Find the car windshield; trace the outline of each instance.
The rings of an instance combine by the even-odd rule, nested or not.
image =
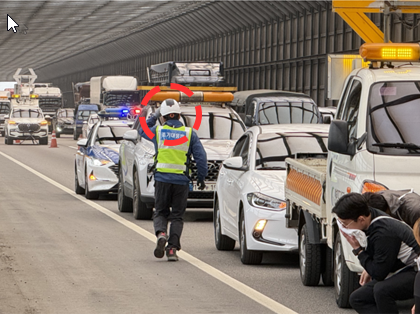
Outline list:
[[[74,111],[72,110],[63,110],[58,113],[58,117],[65,118],[73,118],[74,116]]]
[[[104,95],[104,105],[107,106],[132,106],[139,105],[140,103],[140,98],[138,93],[136,92],[131,91],[128,91],[124,92],[109,92]]]
[[[420,81],[400,81],[398,82],[384,82],[373,84],[370,91],[368,106],[369,106],[368,124],[367,133],[368,131],[367,146],[369,151],[379,154],[392,155],[420,155]]]
[[[200,127],[196,132],[200,139],[207,139],[230,140],[237,140],[244,133],[245,129],[243,122],[239,120],[237,116],[231,113],[208,113],[208,112],[202,115],[202,121]],[[185,126],[189,127],[193,127],[195,122],[196,116],[195,114],[181,114],[181,122],[183,122]]]
[[[41,110],[35,109],[16,109],[18,110],[13,110],[12,117],[15,118],[41,118],[43,117],[42,112]]]
[[[89,117],[92,113],[96,113],[98,111],[90,110],[83,110],[78,112],[78,117],[77,115],[78,120],[82,120],[87,121]]]
[[[274,124],[287,124],[294,123],[292,124],[303,123],[310,123],[314,124],[319,123],[318,118],[316,106],[313,102],[294,102],[282,101],[280,102],[264,102],[259,104],[258,119],[259,123],[263,125]]]
[[[10,108],[9,103],[0,103],[0,114],[8,114],[10,110]]]
[[[100,125],[97,132],[95,143],[95,145],[106,144],[120,144],[123,139],[123,137],[124,133],[128,131],[131,127],[131,126],[127,124],[128,125],[109,126],[111,125]]]
[[[261,134],[258,136],[256,153],[255,158],[256,162],[255,167],[256,170],[286,170],[285,158],[306,158],[310,157],[315,158],[325,158],[327,155],[327,141],[328,133],[322,133],[312,132],[302,133],[271,133]]]

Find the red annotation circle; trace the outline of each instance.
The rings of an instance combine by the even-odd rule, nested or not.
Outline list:
[[[193,96],[193,92],[189,88],[179,84],[171,83],[169,88],[177,90],[185,94],[189,97]],[[198,130],[201,124],[202,120],[202,109],[200,105],[195,107],[196,115],[196,119],[192,129]],[[150,100],[156,93],[160,92],[160,87],[156,86],[147,93],[143,99],[141,103],[145,107]],[[164,146],[175,146],[183,144],[187,142],[188,138],[185,136],[181,137],[181,138],[173,140],[164,140]],[[139,119],[141,127],[149,138],[151,139],[156,135],[148,128],[145,117],[140,117]]]

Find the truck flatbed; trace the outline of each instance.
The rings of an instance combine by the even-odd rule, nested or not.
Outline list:
[[[310,213],[322,218],[326,217],[326,208],[324,192],[327,166],[327,159],[321,158],[292,159],[288,158],[286,160],[287,167],[286,192],[286,199],[293,200],[293,204],[287,207],[293,217],[293,208],[304,208]]]

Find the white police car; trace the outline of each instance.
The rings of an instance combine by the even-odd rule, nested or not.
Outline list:
[[[77,144],[79,147],[75,157],[75,192],[78,194],[84,194],[87,199],[97,199],[100,194],[117,192],[118,184],[118,172],[119,154],[118,154],[120,143],[123,139],[123,134],[130,129],[132,125],[132,121],[128,120],[100,120],[93,127],[87,138],[79,140]]]

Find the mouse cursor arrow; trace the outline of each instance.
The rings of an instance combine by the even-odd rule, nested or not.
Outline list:
[[[19,26],[8,14],[7,17],[7,30],[8,32],[11,28],[15,34],[17,32],[16,27],[20,27]]]

